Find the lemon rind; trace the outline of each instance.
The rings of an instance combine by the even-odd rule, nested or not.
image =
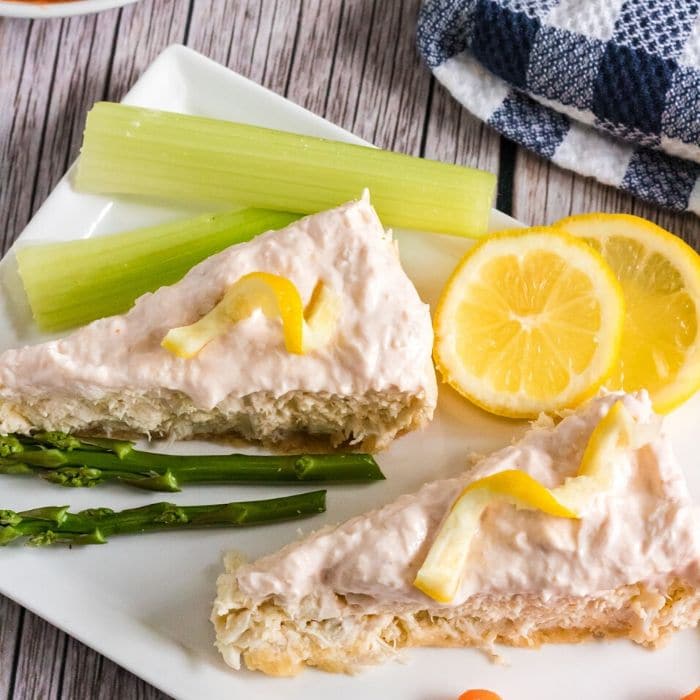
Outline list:
[[[479,242],[464,255],[453,272],[444,288],[438,303],[434,317],[435,342],[433,355],[436,366],[445,381],[459,393],[481,408],[491,413],[510,418],[534,418],[543,412],[551,412],[568,407],[574,407],[596,394],[615,368],[621,343],[624,314],[624,300],[621,286],[610,268],[601,255],[580,239],[563,231],[547,227],[534,227],[527,229],[515,229],[498,232]],[[576,250],[581,259],[586,258],[592,263],[589,269],[596,270],[607,289],[610,297],[607,304],[601,304],[601,310],[608,319],[607,325],[608,347],[597,351],[597,366],[589,372],[585,381],[581,380],[569,385],[566,390],[546,401],[529,399],[524,393],[510,394],[499,392],[488,397],[470,389],[462,377],[457,377],[451,366],[460,367],[459,357],[450,348],[446,349],[443,342],[449,334],[449,327],[454,311],[448,304],[458,304],[458,299],[450,300],[449,296],[455,288],[455,284],[469,263],[473,262],[486,247],[496,245],[500,242],[526,238],[542,237],[542,242],[554,243],[563,253],[565,248]],[[553,250],[550,245],[541,245],[542,249]]]
[[[683,277],[686,286],[695,300],[698,335],[689,357],[678,372],[674,381],[656,392],[651,397],[655,411],[663,414],[668,413],[682,404],[700,389],[700,255],[689,245],[679,237],[648,220],[631,214],[590,213],[570,216],[556,222],[553,227],[575,236],[579,234],[570,232],[567,226],[591,222],[604,223],[607,227],[616,222],[634,227],[634,236],[624,232],[611,232],[604,236],[594,230],[585,232],[586,237],[600,239],[612,235],[626,235],[638,241],[643,238],[644,246],[669,258],[669,251],[676,253],[670,260]],[[665,245],[659,245],[661,240]]]

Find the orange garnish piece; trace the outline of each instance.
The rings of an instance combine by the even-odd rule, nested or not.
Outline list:
[[[500,696],[494,692],[482,689],[472,689],[466,691],[459,696],[458,700],[502,700]]]

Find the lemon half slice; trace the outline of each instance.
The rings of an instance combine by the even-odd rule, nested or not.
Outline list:
[[[580,237],[601,253],[612,268],[622,286],[627,310],[619,362],[607,383],[610,388],[632,391],[648,388],[656,412],[668,412],[684,401],[700,388],[700,256],[679,238],[647,220],[631,215],[602,213],[573,216],[558,222],[555,226]]]
[[[624,304],[620,285],[601,256],[576,237],[548,228],[533,228],[495,234],[472,248],[460,262],[442,293],[435,315],[435,362],[445,380],[470,400],[490,412],[510,417],[536,417],[539,413],[575,405],[594,394],[617,363],[624,316]]]

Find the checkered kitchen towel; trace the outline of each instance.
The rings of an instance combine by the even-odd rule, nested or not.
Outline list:
[[[700,215],[700,0],[426,0],[420,15],[417,32],[419,49],[437,78],[470,111],[510,139],[561,166],[612,185],[652,203],[680,211],[688,209]]]

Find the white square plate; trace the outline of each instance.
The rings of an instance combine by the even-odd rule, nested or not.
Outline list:
[[[213,631],[208,619],[223,552],[238,548],[253,558],[275,550],[304,532],[355,515],[413,490],[426,480],[459,473],[470,450],[485,452],[504,445],[525,429],[522,423],[495,419],[475,409],[443,387],[436,419],[425,432],[400,439],[378,459],[389,479],[377,485],[329,487],[327,514],[311,520],[241,531],[171,533],[116,538],[105,547],[36,550],[14,546],[0,551],[0,591],[173,696],[193,700],[227,698],[322,700],[354,699],[361,695],[389,700],[449,700],[471,686],[495,689],[507,700],[588,700],[595,698],[621,700],[673,700],[700,683],[700,636],[694,631],[677,634],[664,649],[651,653],[626,642],[547,647],[539,651],[503,650],[507,665],[495,665],[475,650],[414,650],[404,653],[405,664],[390,663],[353,678],[310,671],[293,680],[270,679],[258,674],[229,671],[213,648]],[[358,143],[358,138],[184,47],[172,46],[159,56],[126,97],[127,103],[235,120]],[[117,199],[83,195],[72,190],[70,172],[59,184],[24,232],[18,243],[87,237],[162,221],[191,213]],[[163,494],[147,494],[116,486],[71,491],[22,477],[2,477],[2,507],[23,508],[67,503],[76,509],[100,505],[120,509],[163,498]],[[433,304],[445,279],[470,242],[453,237],[399,232],[402,260],[423,298]],[[11,252],[0,266],[3,303],[0,307],[0,349],[44,339],[32,330]],[[700,394],[668,418],[668,427],[696,498],[700,500],[700,471],[694,434],[700,421]],[[167,498],[183,504],[249,499],[294,492],[294,487],[193,487]],[[203,443],[157,448],[183,452],[218,451],[218,447]],[[514,220],[494,211],[492,228],[514,226]]]

